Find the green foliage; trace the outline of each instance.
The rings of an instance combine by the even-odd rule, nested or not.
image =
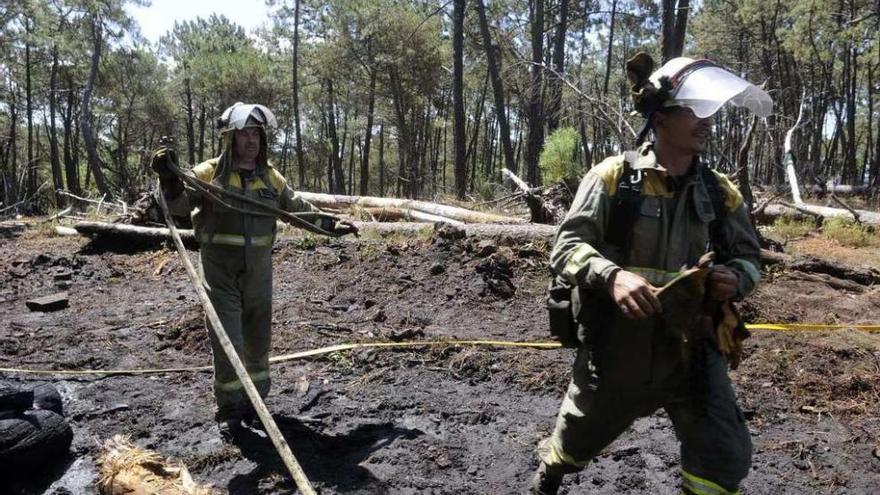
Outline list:
[[[838,217],[827,219],[823,225],[823,232],[827,237],[836,241],[843,245],[856,248],[865,247],[873,245],[880,244],[880,236],[865,226],[848,219]]]
[[[800,238],[815,230],[815,223],[811,220],[802,220],[787,216],[781,216],[776,219],[769,232],[770,235],[783,241]]]
[[[544,184],[552,184],[563,180],[568,181],[575,179],[581,174],[582,169],[576,158],[579,142],[578,132],[573,127],[561,127],[548,137],[539,159],[539,164],[542,174]]]

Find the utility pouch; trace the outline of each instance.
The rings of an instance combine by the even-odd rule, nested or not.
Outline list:
[[[550,332],[553,337],[561,343],[563,347],[574,348],[579,347],[578,332],[578,324],[575,319],[572,309],[572,296],[573,286],[559,277],[554,277],[549,281],[546,302],[546,306],[548,311]]]

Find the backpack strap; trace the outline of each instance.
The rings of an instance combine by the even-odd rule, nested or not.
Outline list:
[[[725,237],[723,226],[727,216],[726,195],[719,182],[718,178],[713,170],[704,164],[701,168],[701,177],[703,184],[707,191],[711,202],[715,218],[709,225],[709,232],[710,242],[719,262],[725,262],[730,258]]]
[[[628,257],[629,249],[631,244],[634,225],[640,213],[642,198],[641,192],[644,173],[640,170],[632,169],[639,152],[633,151],[626,151],[624,155],[623,173],[618,177],[616,194],[611,203],[612,207],[609,215],[609,219],[605,237],[607,243],[618,248],[624,257]]]

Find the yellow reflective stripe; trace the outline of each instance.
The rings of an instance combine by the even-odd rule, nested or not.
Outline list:
[[[552,466],[565,465],[575,466],[581,468],[585,467],[589,464],[590,460],[579,462],[572,457],[561,450],[552,441],[550,443],[546,459],[542,459],[544,463]]]
[[[740,495],[740,491],[729,491],[717,484],[711,481],[694,475],[682,469],[681,473],[683,478],[682,482],[682,486],[685,491],[697,495]]]
[[[218,390],[227,391],[225,392],[235,391],[243,388],[242,383],[238,380],[227,382],[215,382],[215,386]]]
[[[245,237],[241,235],[229,234],[206,234],[204,233],[199,236],[199,243],[228,245],[235,246],[245,246]],[[250,238],[252,246],[265,247],[271,247],[273,242],[273,235],[267,235],[265,236],[253,236]]]
[[[601,256],[597,250],[588,244],[581,244],[570,254],[567,262],[563,270],[562,276],[572,284],[577,286],[577,275],[587,264],[592,257]]]
[[[227,382],[215,382],[215,387],[220,390],[225,391],[235,391],[243,388],[242,384],[238,379]],[[261,382],[267,380],[269,377],[269,371],[261,371],[259,372],[249,373],[252,382]]]
[[[652,268],[642,267],[624,267],[623,269],[642,276],[651,284],[657,286],[662,286],[671,281],[682,273],[679,271],[666,271]]]

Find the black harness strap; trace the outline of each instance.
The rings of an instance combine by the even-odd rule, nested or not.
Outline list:
[[[639,216],[643,199],[642,186],[645,172],[632,168],[639,154],[635,151],[626,151],[624,155],[623,171],[617,181],[617,191],[611,202],[612,206],[606,230],[605,242],[620,249],[624,264],[628,263],[628,258],[632,240],[634,226]],[[727,213],[725,202],[726,196],[715,173],[708,166],[701,166],[701,178],[711,201],[715,219],[709,223],[710,242],[719,260],[723,261],[728,258],[723,226]]]
[[[617,182],[617,192],[613,199],[606,232],[605,239],[608,244],[619,247],[623,256],[628,257],[629,248],[631,244],[633,233],[633,227],[639,215],[642,201],[642,185],[645,174],[640,170],[635,170],[633,166],[639,153],[635,151],[626,151],[624,155],[623,171]]]

